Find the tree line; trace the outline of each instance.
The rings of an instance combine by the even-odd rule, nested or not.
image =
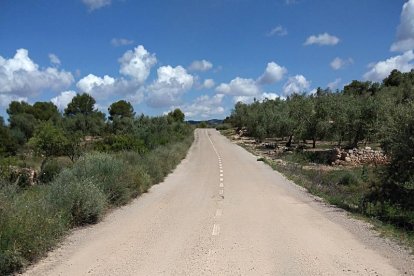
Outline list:
[[[318,88],[315,94],[294,94],[284,99],[256,101],[250,104],[237,103],[227,121],[240,130],[244,129],[248,135],[261,141],[268,137],[275,137],[284,138],[288,147],[301,144],[305,145],[307,140],[312,141],[312,147],[316,148],[319,141],[329,141],[341,147],[348,148],[353,148],[370,143],[377,143],[390,158],[389,164],[376,170],[376,177],[369,180],[370,191],[365,198],[365,212],[413,230],[414,226],[414,76],[414,70],[404,73],[394,70],[380,83],[354,80],[340,91]]]
[[[32,149],[39,155],[44,156],[46,162],[49,157],[65,155],[73,161],[80,156],[87,143],[87,138],[100,137],[94,140],[93,149],[101,151],[111,151],[132,150],[140,152],[144,152],[174,141],[178,141],[189,133],[190,129],[184,122],[184,115],[181,110],[177,109],[171,112],[167,116],[149,117],[144,115],[136,116],[134,109],[129,102],[122,100],[112,103],[108,109],[109,118],[102,112],[95,108],[96,100],[90,95],[85,93],[76,95],[67,106],[62,114],[52,102],[37,102],[32,105],[27,102],[12,101],[7,109],[9,124],[6,125],[4,119],[0,117],[0,157],[13,156],[27,149]]]

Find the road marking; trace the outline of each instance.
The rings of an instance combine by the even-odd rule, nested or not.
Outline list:
[[[222,197],[224,194],[224,190],[222,188],[219,192],[219,193]]]
[[[220,173],[223,173],[223,171],[224,170],[220,169]]]
[[[223,174],[221,172],[220,177],[223,177]]]
[[[225,180],[222,178],[220,178],[220,182],[223,182]]]
[[[215,236],[219,235],[220,229],[220,225],[216,224],[214,224],[212,232],[212,235]]]
[[[221,187],[219,188],[224,188],[224,184],[221,182],[219,186]]]
[[[216,211],[216,215],[214,216],[219,217],[222,215],[222,209],[217,209]]]

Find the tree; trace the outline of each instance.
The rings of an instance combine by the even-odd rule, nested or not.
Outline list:
[[[388,86],[398,86],[402,83],[403,79],[403,73],[402,73],[396,69],[395,69],[391,71],[390,75],[383,80],[383,85]]]
[[[112,122],[111,124],[107,124],[108,130],[110,133],[117,134],[125,134],[130,133],[134,126],[134,118],[128,117],[122,117],[116,116],[112,118]]]
[[[88,94],[86,93],[82,93],[84,94],[77,94],[68,105],[66,109],[64,111],[65,116],[73,116],[79,114],[85,115],[89,115],[97,111],[94,106],[96,102],[94,98]]]
[[[10,129],[4,124],[4,120],[0,115],[0,155],[13,155],[16,153],[17,149],[17,143],[13,138],[11,134]]]
[[[115,117],[124,118],[131,118],[135,116],[135,113],[131,103],[128,102],[124,100],[121,100],[114,103],[112,103],[108,109],[109,115],[109,120],[113,120]]]
[[[387,124],[382,142],[382,147],[391,158],[390,163],[386,166],[385,170],[379,174],[379,180],[373,183],[371,188],[371,192],[367,197],[368,201],[381,205],[380,214],[381,217],[387,219],[391,222],[410,229],[414,229],[414,161],[414,103],[412,102],[404,106],[400,106],[386,123]]]
[[[183,112],[178,108],[176,109],[175,110],[168,113],[169,118],[172,118],[173,121],[178,122],[184,122],[185,116]]]
[[[292,132],[289,137],[289,140],[287,144],[288,147],[291,146],[292,140],[292,136],[299,139],[306,139],[306,133],[309,128],[309,125],[312,124],[311,118],[314,114],[313,103],[307,98],[305,94],[293,94],[288,98],[289,116],[292,121]]]
[[[57,107],[51,102],[35,102],[30,111],[31,114],[38,120],[42,121],[46,121],[50,120],[55,121],[60,117],[60,114]]]
[[[327,90],[323,90],[318,87],[317,93],[313,96],[307,99],[307,101],[310,101],[309,107],[310,109],[308,117],[305,121],[305,125],[304,138],[312,140],[312,147],[316,149],[316,141],[325,139],[328,136],[332,126],[330,122],[332,111],[331,91]]]
[[[9,117],[14,115],[26,113],[30,113],[31,106],[27,103],[23,101],[19,102],[20,101],[12,101],[9,105],[7,112],[9,116]]]
[[[81,145],[82,140],[81,136],[79,132],[69,133],[65,132],[66,140],[65,142],[64,140],[63,147],[63,154],[68,157],[72,162],[73,163],[80,157],[82,152]]]
[[[66,130],[74,132],[79,131],[84,135],[100,135],[103,131],[105,124],[105,114],[95,109],[94,106],[96,102],[94,98],[88,94],[84,93],[85,94],[77,94],[68,105],[64,112],[65,112],[64,126]]]
[[[373,95],[377,93],[380,87],[379,84],[370,82],[370,81],[363,82],[355,80],[352,81],[352,82],[344,87],[343,93],[346,95],[362,96],[363,95]]]
[[[54,156],[58,156],[63,154],[68,141],[65,134],[63,130],[53,125],[49,122],[47,122],[42,124],[37,128],[33,137],[29,141],[29,146],[31,146],[37,154],[44,157],[41,167],[42,170],[44,165],[50,157]]]
[[[29,140],[33,135],[34,130],[39,123],[43,121],[52,121],[55,123],[59,120],[60,114],[57,108],[53,103],[49,102],[36,102],[33,106],[25,102],[20,102],[14,101],[9,104],[7,111],[9,118],[11,134],[19,143],[19,144],[23,144]]]
[[[22,145],[23,144],[27,142],[33,135],[35,129],[38,124],[37,120],[36,119],[32,114],[25,113],[22,113],[18,114],[14,114],[10,116],[9,115],[10,128],[12,136],[18,141],[18,143]]]

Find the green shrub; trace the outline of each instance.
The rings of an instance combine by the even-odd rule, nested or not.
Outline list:
[[[59,159],[54,158],[47,161],[43,166],[42,170],[39,175],[39,181],[43,183],[48,183],[52,181],[62,170],[70,165],[69,163]]]
[[[16,193],[12,193],[10,188],[7,189],[7,196],[4,191],[0,191],[3,195],[0,198],[1,202],[0,211],[0,274],[6,274],[20,269],[27,264],[42,256],[55,245],[62,235],[68,228],[68,221],[66,221],[60,212],[55,212],[48,201],[48,187],[38,187]]]
[[[97,222],[103,215],[107,204],[105,195],[98,187],[92,178],[79,180],[74,177],[73,176],[70,170],[64,170],[59,176],[51,185],[50,190],[50,201],[56,210],[60,211],[66,215],[70,221],[72,225],[76,226],[86,224],[92,224]]]
[[[110,151],[114,152],[125,151],[131,150],[139,152],[143,152],[148,151],[143,141],[140,139],[131,135],[123,135],[119,134],[117,135],[110,135],[106,136],[103,140],[96,142],[94,145],[95,150],[102,151]]]
[[[357,184],[359,183],[359,179],[352,173],[351,172],[347,172],[342,176],[341,177],[338,182],[339,185],[343,185],[347,186]]]
[[[216,130],[227,130],[232,128],[231,124],[225,123],[221,123],[223,124],[220,124],[216,126]]]
[[[86,179],[91,179],[106,196],[110,204],[117,205],[121,205],[127,203],[135,192],[136,187],[133,180],[127,172],[127,168],[122,161],[108,154],[102,153],[89,153],[80,158],[71,169],[71,171],[78,181]]]
[[[15,157],[7,157],[5,158],[0,158],[0,179],[10,180],[12,176],[12,172],[11,168],[12,166],[17,167],[21,167],[23,164],[23,162]]]
[[[143,168],[139,167],[131,167],[130,174],[132,175],[130,176],[133,180],[133,184],[134,183],[136,187],[135,192],[132,196],[135,197],[139,195],[139,194],[146,193],[153,183],[151,178],[148,173],[143,170]]]

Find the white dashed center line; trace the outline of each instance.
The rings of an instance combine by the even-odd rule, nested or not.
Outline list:
[[[223,200],[224,198],[224,182],[223,184],[224,178],[223,180],[224,173],[222,165],[222,161],[221,157],[216,148],[214,144],[209,136],[210,136],[206,130],[206,132],[207,136],[218,159],[219,169],[219,188],[220,186],[219,192],[219,194]],[[218,236],[220,232],[220,225],[216,223],[213,226],[212,235],[214,236]],[[217,209],[216,211],[215,218],[218,219],[222,214],[222,209]]]
[[[212,235],[215,236],[219,235],[220,231],[220,225],[216,224],[214,224],[212,232]]]

